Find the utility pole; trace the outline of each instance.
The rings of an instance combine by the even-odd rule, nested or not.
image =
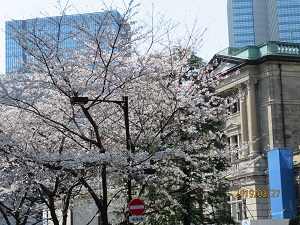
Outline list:
[[[129,123],[128,102],[128,96],[124,96],[122,100],[110,100],[90,99],[87,97],[80,97],[76,96],[70,98],[71,105],[80,105],[82,106],[88,103],[89,101],[94,102],[101,102],[114,103],[120,106],[123,110],[125,124],[126,136],[125,135],[126,142],[126,146],[128,153],[128,178],[127,182],[128,196],[128,204],[132,199],[132,186],[131,182],[132,178],[131,173],[131,146],[130,131],[129,127]],[[103,225],[106,225],[107,217],[107,188],[106,165],[103,165],[101,172],[103,187],[102,185],[103,191],[103,206],[105,209],[101,211],[106,215],[102,215],[101,217],[106,218],[103,220],[105,224]],[[129,220],[129,213],[128,216],[128,222],[130,225]]]

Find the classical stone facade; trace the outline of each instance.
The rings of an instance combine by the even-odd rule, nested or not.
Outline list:
[[[231,190],[232,200],[236,200],[236,195],[239,191],[246,199],[245,207],[246,215],[249,219],[266,219],[270,217],[270,200],[273,191],[269,189],[267,154],[268,150],[279,148],[292,148],[294,155],[294,170],[296,185],[296,197],[298,205],[300,198],[300,173],[299,167],[300,159],[299,155],[300,135],[300,44],[290,43],[268,42],[258,46],[252,46],[241,49],[229,48],[215,55],[213,59],[218,62],[218,67],[215,72],[221,72],[228,76],[220,85],[218,92],[222,95],[235,95],[240,94],[241,98],[235,109],[233,114],[227,120],[224,127],[227,131],[228,141],[240,145],[251,143],[234,157],[232,159],[232,167],[240,169],[240,173],[230,176],[235,182]],[[232,215],[235,217],[245,218],[244,212],[237,213],[241,206],[232,204]]]

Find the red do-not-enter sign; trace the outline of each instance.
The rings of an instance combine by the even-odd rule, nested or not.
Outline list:
[[[137,198],[135,199],[133,199],[129,202],[128,207],[130,213],[135,216],[138,216],[144,213],[145,209],[145,205],[143,201]]]

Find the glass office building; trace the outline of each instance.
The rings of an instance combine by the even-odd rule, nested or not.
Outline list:
[[[258,45],[268,41],[295,42],[300,43],[300,0],[228,0],[227,4],[228,16],[229,40],[229,46],[240,48],[251,45]]]
[[[117,33],[121,19],[121,15],[116,11],[103,11],[105,12],[88,13],[84,14],[66,15],[54,17],[36,18],[32,19],[20,20],[6,21],[5,25],[6,37],[5,43],[6,49],[5,48],[6,60],[6,73],[9,73],[13,71],[21,71],[26,70],[22,67],[28,62],[35,59],[31,58],[20,45],[19,41],[22,41],[22,35],[29,35],[23,40],[27,42],[22,44],[22,46],[33,44],[34,40],[31,41],[30,37],[37,37],[45,41],[46,44],[42,47],[45,52],[49,51],[53,51],[53,46],[56,45],[57,49],[67,54],[67,49],[72,49],[81,50],[93,35],[97,35],[97,37],[101,37],[108,29],[112,33]],[[126,35],[120,38],[126,38]],[[103,42],[102,47],[106,44]]]
[[[246,45],[254,45],[254,30],[253,13],[253,9],[252,0],[248,0],[244,1],[232,1],[230,7],[232,19],[233,23],[230,23],[230,27],[233,31],[234,39],[234,46],[238,48],[242,47]]]
[[[277,0],[278,23],[278,33],[274,34],[279,36],[279,40],[285,42],[295,42],[300,43],[300,1],[298,0]]]

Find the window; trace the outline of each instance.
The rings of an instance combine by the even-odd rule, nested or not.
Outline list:
[[[234,151],[231,157],[232,160],[235,160],[240,158],[239,155],[240,155],[239,151],[235,151],[235,150],[240,144],[240,134],[235,134],[237,135],[233,135],[227,138],[227,142],[230,146],[231,150]]]
[[[239,102],[238,100],[237,102],[235,102],[229,107],[228,108],[228,112],[231,114],[238,113],[240,111]]]

